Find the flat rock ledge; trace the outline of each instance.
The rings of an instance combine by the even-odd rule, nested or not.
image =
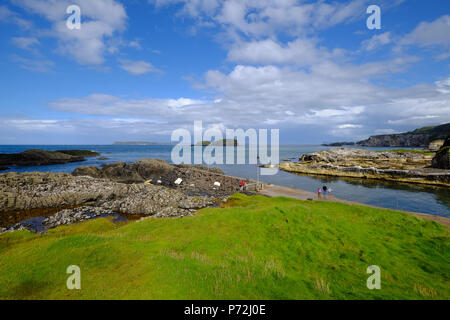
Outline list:
[[[319,175],[382,180],[410,183],[417,183],[440,186],[450,186],[450,171],[431,168],[431,163],[432,157],[430,156],[408,152],[378,152],[355,149],[343,148],[336,148],[328,150],[310,154],[303,155],[298,163],[280,163],[279,168],[285,171],[302,174]]]

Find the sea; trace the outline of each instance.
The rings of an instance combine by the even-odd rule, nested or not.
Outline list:
[[[380,207],[450,217],[450,188],[391,182],[350,178],[344,178],[308,176],[289,173],[280,170],[277,174],[273,175],[260,176],[260,180],[268,183],[315,192],[324,185],[332,189],[332,195],[342,199]],[[99,152],[101,156],[88,158],[83,162],[45,166],[13,167],[0,173],[12,171],[19,172],[30,172],[35,171],[48,172],[71,172],[77,167],[83,165],[100,167],[102,165],[120,161],[128,163],[144,158],[164,159],[170,162],[173,145],[0,145],[0,153],[18,153],[30,149],[41,149],[49,151],[79,149]],[[298,160],[303,154],[315,152],[330,148],[325,146],[313,145],[283,145],[279,147],[279,160],[285,159]],[[258,166],[254,164],[237,164],[231,165],[225,164],[215,165],[223,170],[225,174],[250,179],[257,179]],[[388,150],[393,148],[363,148],[370,150]],[[107,160],[99,160],[98,157],[107,157]]]

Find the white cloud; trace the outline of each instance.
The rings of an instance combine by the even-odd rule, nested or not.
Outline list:
[[[315,63],[329,59],[334,55],[325,48],[323,47],[317,47],[317,40],[305,38],[307,39],[297,39],[284,45],[270,39],[237,44],[232,47],[228,54],[228,60],[243,63],[271,64],[273,63],[278,64],[293,63],[302,66],[308,66]]]
[[[129,117],[150,120],[160,124],[162,128],[174,128],[190,126],[196,120],[203,120],[206,125],[220,124],[229,127],[255,128],[274,126],[286,128],[304,125],[315,126],[336,135],[354,133],[373,130],[376,123],[389,123],[392,127],[410,125],[416,127],[429,124],[450,121],[450,93],[442,89],[448,80],[444,80],[433,85],[423,85],[402,89],[390,89],[378,87],[353,75],[347,75],[330,77],[326,74],[307,72],[272,66],[255,67],[247,66],[237,66],[229,74],[213,70],[206,73],[204,86],[217,91],[213,100],[175,99],[126,99],[108,95],[93,95],[79,99],[69,98],[61,99],[50,104],[51,108],[62,111],[99,116]]]
[[[94,1],[88,0],[12,0],[14,4],[23,8],[33,13],[39,14],[46,18],[52,25],[51,30],[42,30],[39,34],[57,38],[59,42],[59,52],[70,56],[83,65],[87,65],[91,64],[98,65],[104,63],[104,55],[106,50],[105,39],[113,37],[115,33],[125,30],[127,15],[123,6],[118,2],[114,0],[98,0]],[[80,30],[69,30],[66,26],[66,7],[74,4],[80,6],[82,18],[82,26]]]
[[[119,61],[120,63],[120,67],[124,70],[133,75],[140,75],[152,72],[159,72],[159,70],[149,63],[144,61],[136,61],[124,59],[120,59]]]
[[[20,15],[15,12],[11,11],[8,7],[4,6],[0,6],[0,21],[3,22],[11,22],[17,25],[23,29],[30,29],[32,25],[30,21],[23,19]]]
[[[40,58],[32,59],[24,58],[20,56],[14,54],[11,58],[13,62],[18,63],[22,69],[30,71],[45,73],[49,72],[53,68],[54,64],[52,61],[46,59]]]
[[[405,45],[416,45],[424,47],[427,46],[450,46],[450,15],[445,15],[431,22],[423,22],[418,25],[412,32],[408,34],[401,40],[400,44]]]
[[[372,36],[370,39],[363,41],[362,45],[363,49],[367,51],[371,51],[388,44],[392,42],[391,36],[391,32],[386,32],[381,34]]]
[[[16,38],[12,38],[13,43],[18,47],[25,50],[31,50],[33,46],[39,45],[40,43],[38,39],[34,37],[14,37]]]
[[[238,32],[254,36],[271,36],[279,32],[300,35],[315,29],[325,29],[340,23],[352,21],[366,17],[360,13],[365,12],[366,0],[352,0],[346,3],[335,2],[329,3],[322,1],[311,3],[288,0],[279,1],[263,0],[258,1],[252,0],[148,0],[157,7],[182,3],[183,7],[180,13],[197,19],[203,25],[207,22],[222,26],[229,32]]]
[[[353,129],[360,128],[364,127],[362,125],[348,124],[342,124],[344,125],[339,125],[338,128],[341,129]]]

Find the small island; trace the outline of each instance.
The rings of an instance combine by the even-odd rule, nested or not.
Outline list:
[[[200,141],[194,146],[210,146],[208,145],[215,146],[235,146],[235,147],[239,145],[237,139],[220,139],[222,140],[212,141],[214,142],[206,141]]]

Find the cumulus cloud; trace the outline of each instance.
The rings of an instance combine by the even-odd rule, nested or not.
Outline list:
[[[288,1],[276,1],[264,0],[260,1],[248,0],[148,0],[156,6],[164,6],[176,4],[183,4],[180,13],[197,19],[203,24],[207,21],[225,27],[229,33],[235,31],[254,36],[262,36],[273,35],[279,32],[300,35],[315,29],[325,29],[340,23],[353,21],[362,18],[361,14],[369,2],[365,0],[352,0],[346,3],[338,2],[327,3],[326,1],[319,1],[311,3],[287,0]]]
[[[215,91],[215,98],[210,100],[178,99],[128,99],[107,95],[93,95],[82,98],[65,98],[51,103],[50,107],[57,110],[88,115],[138,118],[152,121],[166,129],[190,126],[196,120],[203,120],[206,125],[219,124],[228,127],[256,128],[273,127],[297,127],[302,125],[313,126],[332,135],[346,137],[352,131],[354,135],[361,135],[362,130],[371,134],[378,128],[373,126],[377,123],[385,123],[391,125],[395,130],[402,126],[418,126],[450,121],[450,92],[445,90],[449,79],[444,79],[433,85],[424,84],[408,88],[398,89],[379,88],[368,81],[363,81],[355,75],[351,78],[347,73],[342,76],[329,77],[326,73],[308,72],[291,69],[286,67],[266,66],[259,67],[238,65],[229,73],[212,70],[206,73],[204,86]]]

